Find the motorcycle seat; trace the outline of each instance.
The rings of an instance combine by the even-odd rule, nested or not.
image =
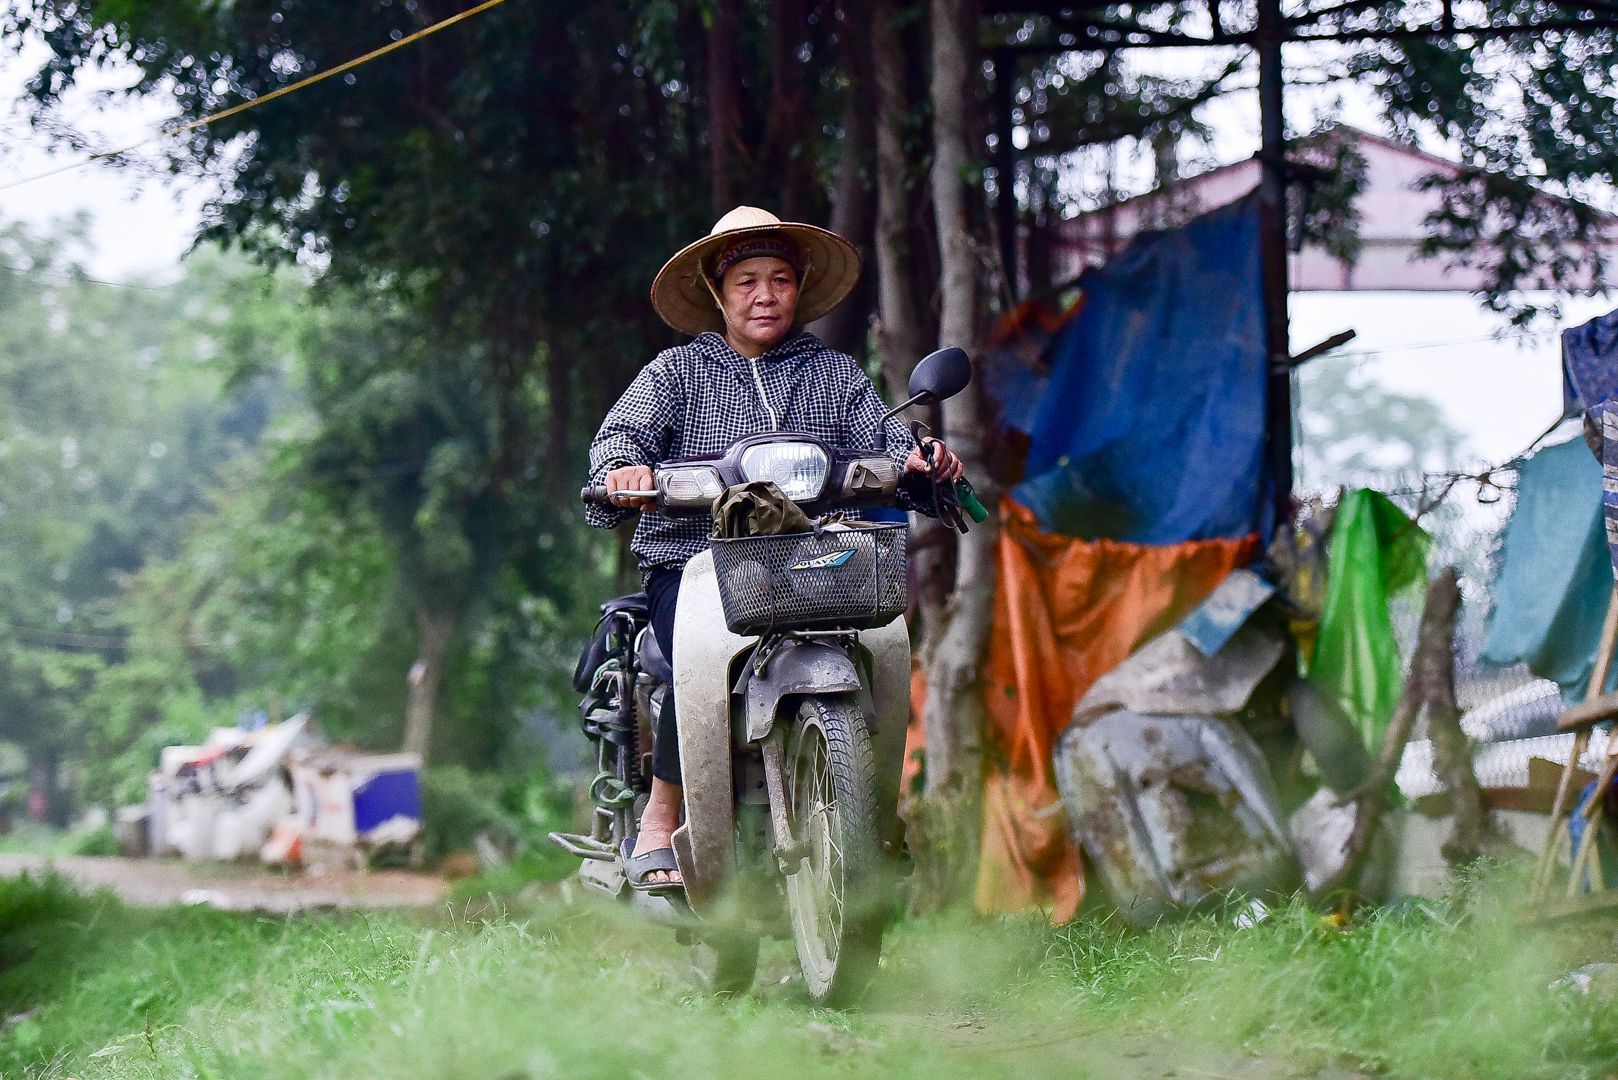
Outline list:
[[[600,606],[603,616],[625,611],[638,620],[644,621],[650,617],[649,596],[643,592],[613,598]]]
[[[609,657],[613,615],[624,614],[636,625],[645,625],[650,619],[649,598],[643,592],[614,598],[601,605],[602,618],[580,656],[575,668],[573,683],[575,689],[582,693],[588,690],[596,671]]]
[[[672,668],[658,640],[656,633],[649,628],[640,638],[639,661],[641,667],[645,672],[666,685],[672,686],[673,680]]]

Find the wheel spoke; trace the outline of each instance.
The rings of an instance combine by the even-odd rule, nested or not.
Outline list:
[[[867,798],[869,759],[868,737],[858,710],[841,704],[805,702],[791,740],[786,792],[792,832],[804,861],[785,881],[798,953],[811,994],[817,1001],[843,1000],[863,984],[875,964],[881,926],[873,926],[861,891],[869,886],[849,875],[870,873],[874,862],[873,809]]]

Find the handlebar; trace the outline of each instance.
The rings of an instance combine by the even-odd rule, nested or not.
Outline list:
[[[587,504],[617,505],[609,496],[607,489],[604,485],[590,485],[581,489],[581,500]],[[626,490],[620,490],[617,494],[626,497],[633,497],[656,498],[660,493],[656,490]]]
[[[988,511],[978,499],[970,482],[964,478],[955,481],[954,489],[957,500],[973,521],[979,523],[985,521],[989,515]],[[589,504],[616,506],[604,485],[588,485],[581,489],[580,497],[584,503]],[[656,490],[648,491],[623,490],[618,493],[623,496],[655,498],[659,494]]]
[[[974,522],[981,524],[989,517],[989,512],[977,497],[974,489],[970,482],[964,477],[956,481],[955,487],[957,498]]]

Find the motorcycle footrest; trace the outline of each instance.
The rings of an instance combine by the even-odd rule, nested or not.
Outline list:
[[[569,853],[580,858],[597,860],[612,861],[616,859],[616,852],[612,846],[585,835],[560,832],[550,832],[549,838]]]

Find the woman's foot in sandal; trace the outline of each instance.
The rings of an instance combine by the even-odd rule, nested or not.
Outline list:
[[[671,836],[678,823],[683,794],[679,786],[654,777],[646,808],[640,821],[634,849],[625,866],[632,886],[641,890],[678,888],[682,885],[681,877],[672,860]],[[664,852],[669,852],[665,858],[653,858]]]

